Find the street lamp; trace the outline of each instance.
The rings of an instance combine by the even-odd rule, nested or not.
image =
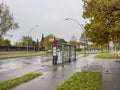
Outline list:
[[[36,25],[34,26],[30,29],[28,33],[28,38],[31,32],[34,28],[39,27],[39,25]],[[27,40],[27,53],[29,48],[28,47],[29,46],[28,43],[29,41]]]
[[[87,39],[85,33],[85,31],[82,24],[81,24],[76,20],[72,18],[67,18],[64,20],[70,20],[75,22],[79,25],[83,32],[84,36],[85,43],[87,46]]]
[[[1,31],[2,19],[0,17],[0,34],[1,32]]]

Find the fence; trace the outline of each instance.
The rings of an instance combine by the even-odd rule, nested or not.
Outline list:
[[[13,51],[27,51],[27,47],[23,47],[13,46],[0,46],[0,52],[4,52]],[[35,47],[33,46],[29,46],[28,49],[30,51],[34,51],[35,49]]]

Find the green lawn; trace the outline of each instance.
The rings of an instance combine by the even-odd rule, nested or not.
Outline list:
[[[16,52],[10,53],[8,53],[0,54],[0,59],[11,58],[17,58],[22,57],[33,56],[46,55],[46,52],[44,51],[40,51],[42,52],[20,52],[16,53],[18,52],[14,53]]]
[[[16,86],[29,81],[43,74],[36,73],[34,74],[28,74],[17,78],[6,81],[0,83],[0,90],[8,90]]]
[[[56,90],[101,90],[101,84],[102,76],[100,72],[96,72],[86,71],[81,71],[83,72],[78,72],[76,73],[71,77],[63,83],[61,85],[60,84]]]
[[[103,54],[99,54],[94,57],[97,58],[110,59],[115,58],[114,55],[113,55],[109,53],[101,53]]]
[[[84,54],[83,57],[85,57],[89,56],[89,54]]]

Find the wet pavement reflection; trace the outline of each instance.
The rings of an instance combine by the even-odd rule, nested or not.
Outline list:
[[[78,71],[79,71],[85,66],[88,64],[88,58],[83,58],[82,55],[77,57],[79,59],[76,61],[72,61],[71,63],[67,63],[64,65],[58,65],[54,66],[52,65],[52,61],[51,56],[43,56],[27,57],[22,58],[8,59],[4,59],[0,60],[0,82],[14,78],[24,75],[28,73],[35,73],[35,72],[39,73],[43,73],[44,74],[40,77],[27,83],[26,83],[15,88],[13,90],[44,90],[49,90],[56,87],[59,84],[63,81],[67,79],[73,74]],[[25,84],[25,88],[24,86]]]
[[[120,62],[112,61],[114,60],[108,60],[110,61],[105,61],[103,67],[102,80],[102,90],[120,90],[120,84],[119,86],[120,82]]]
[[[35,57],[29,57],[19,58],[5,59],[0,60],[0,72],[6,71],[10,70],[15,69],[26,66],[30,64],[40,64],[44,62],[50,61],[51,59],[51,57],[50,56],[40,57],[42,56],[37,56]]]
[[[95,54],[92,54],[87,57],[81,57],[84,55],[81,55],[77,56],[77,60],[70,63],[67,63],[63,65],[57,65],[53,66],[52,63],[52,57],[50,56],[44,56],[28,57],[12,59],[4,59],[0,60],[0,82],[7,80],[24,75],[28,73],[42,73],[43,75],[35,79],[11,89],[12,90],[52,90],[58,86],[60,84],[73,75],[75,72],[83,70],[98,71],[102,72],[102,90],[120,90],[120,84],[119,86],[120,81],[120,77],[119,79],[120,73],[120,62],[116,62],[113,60],[108,60],[98,59],[94,58]]]
[[[47,64],[43,65],[43,67],[49,67],[47,69],[49,70],[45,72],[44,72],[42,76],[33,80],[29,82],[24,84],[12,89],[13,90],[53,90],[53,88],[55,88],[61,83],[67,79],[75,73],[75,72],[80,71],[81,71],[82,68],[88,64],[88,58],[84,59],[81,58],[83,57],[79,57],[77,61],[73,61],[70,63],[66,63],[65,65],[61,65],[51,66]],[[41,70],[37,70],[36,72],[41,72]]]

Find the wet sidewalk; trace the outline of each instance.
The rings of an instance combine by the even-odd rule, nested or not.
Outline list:
[[[115,60],[107,60],[109,61],[104,61],[103,67],[102,80],[102,90],[120,90],[120,62],[116,62]]]
[[[102,90],[120,90],[120,62],[117,61],[112,59],[107,59],[109,60],[105,59],[99,59],[92,57],[94,58],[87,60],[89,61],[87,67],[84,67],[83,70],[97,71],[102,72]]]

